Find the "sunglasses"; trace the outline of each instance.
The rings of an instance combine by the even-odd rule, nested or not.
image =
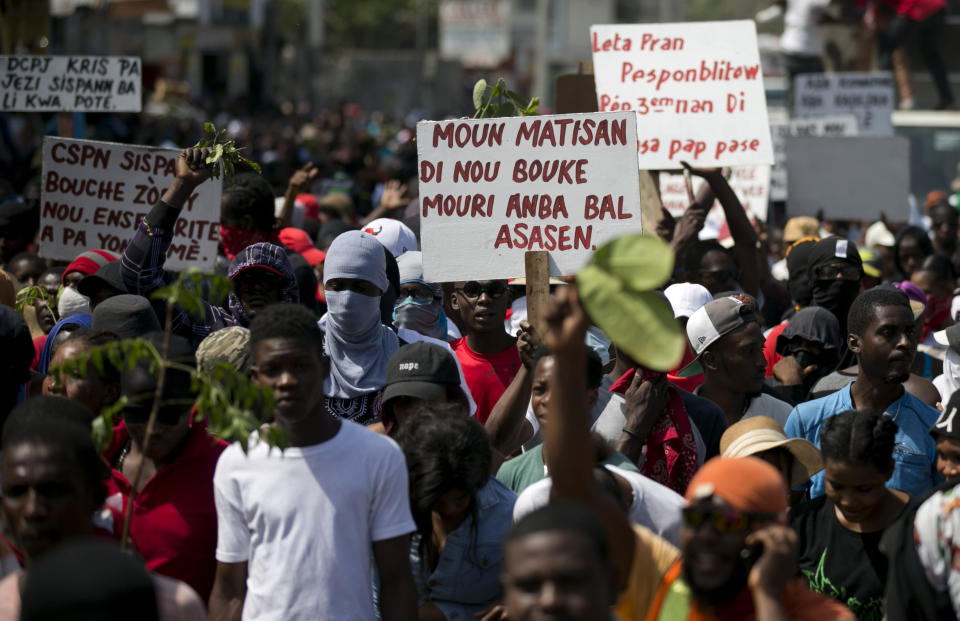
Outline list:
[[[236,291],[246,293],[253,291],[268,292],[278,290],[281,285],[281,279],[274,277],[258,277],[250,278],[238,279],[234,281]]]
[[[495,281],[483,286],[479,282],[473,281],[465,283],[463,287],[454,289],[470,300],[477,300],[484,292],[492,299],[496,299],[502,297],[507,291],[507,287],[503,282]]]
[[[855,281],[860,279],[861,275],[861,269],[854,265],[850,265],[839,267],[828,265],[817,268],[817,276],[819,280],[833,280],[840,276],[845,280]]]
[[[410,298],[416,301],[423,302],[430,302],[439,297],[435,295],[432,289],[420,286],[410,287],[405,287],[401,286],[400,293],[400,299],[403,300]]]
[[[707,522],[718,533],[736,533],[746,531],[753,523],[773,521],[779,516],[771,514],[764,514],[740,512],[733,509],[707,508],[692,506],[682,509],[682,516],[684,525],[692,529],[697,529]]]

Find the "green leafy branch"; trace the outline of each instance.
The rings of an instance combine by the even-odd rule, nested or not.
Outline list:
[[[476,110],[473,119],[536,115],[539,105],[539,97],[534,97],[528,101],[521,95],[508,89],[503,78],[499,78],[495,85],[489,86],[485,79],[478,80],[473,89],[473,103]]]
[[[245,147],[237,148],[233,139],[226,139],[226,129],[217,130],[212,123],[206,122],[203,127],[206,137],[198,141],[193,148],[209,148],[211,152],[204,161],[212,167],[212,177],[219,178],[222,166],[224,181],[232,178],[238,165],[245,164],[259,174],[262,172],[259,164],[239,154]]]
[[[54,299],[44,287],[36,286],[23,287],[17,292],[15,303],[15,309],[18,314],[21,314],[26,306],[36,306],[36,302],[40,301],[46,304],[49,308],[55,312],[56,306],[56,302]]]

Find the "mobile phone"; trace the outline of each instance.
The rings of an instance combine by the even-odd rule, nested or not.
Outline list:
[[[740,555],[748,567],[752,567],[755,562],[762,556],[764,549],[763,543],[755,543],[744,547],[741,551]]]

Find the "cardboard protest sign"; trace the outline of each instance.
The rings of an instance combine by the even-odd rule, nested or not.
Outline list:
[[[641,230],[635,114],[621,112],[427,122],[417,123],[421,236],[425,280],[436,282],[523,277],[525,251],[548,251],[551,275],[574,274],[586,261],[593,250],[614,237]]]
[[[728,180],[731,187],[740,200],[750,220],[766,221],[768,209],[771,174],[770,166],[748,166],[734,169]],[[661,199],[665,208],[676,218],[680,218],[689,204],[683,175],[667,174],[660,173]],[[724,236],[724,226],[726,219],[723,210],[718,201],[714,201],[700,234],[700,239],[711,239]],[[694,178],[693,188],[695,193],[702,181]]]
[[[892,73],[869,73],[801,74],[795,78],[794,101],[794,112],[797,117],[833,116],[851,114],[857,117],[860,136],[893,136],[892,114],[894,103],[894,86]]]
[[[641,169],[679,169],[681,160],[699,167],[736,166],[774,163],[768,122],[765,93],[754,22],[744,21],[659,24],[597,25],[591,27],[594,70],[599,111],[632,110],[637,113],[639,163]]]
[[[796,119],[788,122],[771,124],[775,162],[774,166],[771,172],[770,189],[770,199],[778,201],[787,199],[787,175],[785,142],[788,137],[835,137],[854,136],[858,135],[857,118],[851,115],[843,116]]]
[[[101,249],[121,253],[131,238],[142,217],[150,211],[173,180],[179,150],[49,137],[43,140],[43,167],[42,171],[40,257],[69,261],[87,249]],[[213,269],[219,238],[221,181],[212,179],[200,185],[187,201],[176,224],[175,234],[167,256],[166,268],[174,270],[194,267]]]
[[[141,112],[142,71],[140,57],[83,56],[0,56],[0,111],[41,112]]]
[[[902,137],[847,137],[843,138],[787,138],[786,147],[789,176],[787,212],[788,217],[803,215],[817,216],[821,210],[825,219],[852,220],[877,220],[882,211],[894,221],[906,220],[910,182],[909,139]]]

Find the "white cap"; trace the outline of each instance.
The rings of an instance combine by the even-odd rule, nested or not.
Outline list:
[[[381,244],[389,250],[394,257],[398,257],[406,252],[419,250],[416,237],[412,230],[400,221],[392,218],[381,218],[373,221],[364,226],[362,231],[374,236]]]
[[[699,284],[691,283],[676,283],[666,288],[664,293],[671,305],[674,312],[675,318],[685,317],[689,317],[697,310],[713,299],[713,297],[707,288]]]
[[[895,246],[895,237],[882,221],[878,221],[867,228],[864,239],[866,247],[891,247]]]

